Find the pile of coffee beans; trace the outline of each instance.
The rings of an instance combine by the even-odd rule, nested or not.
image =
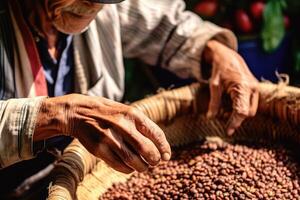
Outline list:
[[[300,167],[292,151],[288,150],[280,145],[244,145],[238,144],[234,145],[218,141],[219,142],[207,142],[187,148],[173,150],[173,155],[171,161],[163,163],[143,173],[135,173],[126,183],[115,185],[106,192],[100,199],[105,200],[119,199],[126,200],[138,200],[179,199],[183,200],[194,199],[223,199],[227,200],[236,199],[300,199]]]

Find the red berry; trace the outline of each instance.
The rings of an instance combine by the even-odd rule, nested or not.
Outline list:
[[[286,29],[289,29],[291,25],[290,18],[288,16],[284,16],[284,25]]]
[[[205,0],[200,2],[195,6],[194,11],[198,14],[205,17],[211,17],[215,15],[217,11],[218,7],[218,5],[217,1],[211,0]]]
[[[258,19],[257,20],[262,18],[263,13],[265,6],[265,4],[263,2],[257,1],[253,3],[252,3],[250,7],[250,11],[252,16],[253,16],[254,19]]]
[[[248,15],[245,11],[240,9],[236,11],[236,22],[238,29],[244,33],[248,33],[252,31],[253,29],[253,25]]]

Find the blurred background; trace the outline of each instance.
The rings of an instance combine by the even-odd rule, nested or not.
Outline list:
[[[290,84],[296,86],[300,86],[300,0],[197,0],[186,0],[187,9],[192,11],[199,15],[202,19],[210,21],[218,25],[232,30],[237,36],[239,43],[239,47],[238,51],[245,60],[252,72],[258,80],[267,80],[277,83],[278,79],[276,72],[289,74],[290,78]],[[124,100],[130,102],[155,93],[160,88],[169,88],[176,87],[187,84],[194,80],[182,80],[170,73],[157,67],[148,67],[136,60],[126,60],[126,90]]]

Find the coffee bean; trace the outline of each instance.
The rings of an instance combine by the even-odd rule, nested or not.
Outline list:
[[[134,200],[147,199],[224,199],[228,200],[235,199],[299,199],[300,191],[300,166],[293,156],[291,151],[280,145],[270,145],[266,144],[260,145],[247,144],[243,145],[235,144],[208,142],[191,147],[186,147],[175,149],[172,159],[168,162],[163,162],[156,167],[151,167],[147,172],[141,173],[134,173],[129,180],[125,183],[113,185],[100,199],[106,200],[121,199],[125,200],[130,199]]]

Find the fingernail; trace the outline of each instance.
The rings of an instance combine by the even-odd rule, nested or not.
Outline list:
[[[235,130],[231,128],[227,130],[227,133],[230,137],[231,136],[234,134]]]
[[[171,157],[172,156],[168,153],[163,153],[162,158],[164,161],[169,161]]]

